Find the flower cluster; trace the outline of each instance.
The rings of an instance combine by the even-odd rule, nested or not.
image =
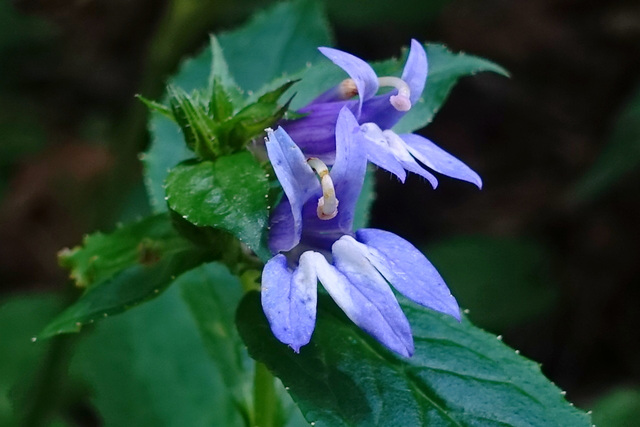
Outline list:
[[[310,341],[316,323],[317,285],[319,281],[335,302],[353,322],[390,349],[407,357],[412,355],[414,348],[410,326],[390,286],[416,303],[460,319],[459,306],[436,269],[412,244],[392,233],[375,229],[353,230],[354,213],[369,161],[405,180],[407,170],[423,176],[436,186],[437,179],[415,160],[435,171],[482,186],[479,176],[460,161],[421,136],[410,134],[398,135],[390,129],[421,96],[427,76],[427,55],[419,43],[412,41],[411,49],[401,77],[378,77],[366,62],[350,54],[329,48],[320,48],[322,53],[347,72],[350,78],[321,95],[301,110],[306,116],[295,121],[286,121],[275,131],[268,129],[266,144],[268,155],[285,195],[274,211],[270,220],[269,247],[274,255],[264,267],[262,278],[262,306],[275,336],[297,352]],[[380,86],[393,86],[393,91],[377,95]]]
[[[335,154],[335,128],[338,112],[345,106],[350,109],[358,121],[368,160],[395,175],[404,183],[407,170],[417,174],[428,180],[435,189],[438,180],[417,162],[421,162],[433,171],[482,186],[481,178],[473,170],[426,138],[415,134],[397,134],[391,129],[420,98],[426,84],[428,65],[426,53],[420,42],[412,40],[408,57],[401,77],[378,77],[370,65],[356,56],[331,48],[320,48],[320,51],[349,75],[342,83],[319,96],[298,112],[308,115],[298,120],[281,123],[286,131],[307,156],[320,158],[329,164],[333,163]],[[390,86],[396,89],[384,94],[376,95],[381,86]],[[358,94],[359,99],[349,99]]]

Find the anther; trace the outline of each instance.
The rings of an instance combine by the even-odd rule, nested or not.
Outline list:
[[[323,196],[318,199],[317,216],[323,220],[329,220],[335,217],[338,212],[338,199],[336,198],[334,185],[328,169],[325,163],[316,158],[310,158],[306,161],[312,169],[317,173],[320,178]]]
[[[389,87],[393,87],[398,90],[398,94],[390,97],[390,103],[399,111],[409,111],[411,107],[410,94],[410,89],[407,83],[403,80],[397,77],[386,76],[378,78],[379,86]]]
[[[338,87],[338,91],[341,98],[346,100],[358,95],[358,92],[356,84],[354,80],[349,78],[342,81]]]

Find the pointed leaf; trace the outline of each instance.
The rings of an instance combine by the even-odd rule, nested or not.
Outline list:
[[[234,81],[229,71],[227,63],[224,57],[222,49],[216,37],[211,35],[212,63],[210,81],[211,95],[209,111],[215,121],[221,122],[231,117],[234,112],[234,105],[242,106],[244,101],[240,90]]]
[[[150,100],[138,94],[136,97],[151,111],[155,111],[172,120],[174,119],[173,113],[171,108],[165,105],[155,101]]]
[[[169,207],[197,226],[209,226],[230,232],[266,260],[271,255],[264,245],[264,238],[263,234],[268,222],[268,203],[267,196],[269,185],[264,171],[250,153],[243,152],[228,156],[221,157],[215,161],[193,162],[185,162],[172,169],[167,179],[167,199]]]
[[[40,339],[63,333],[78,332],[82,325],[122,312],[157,296],[179,275],[212,258],[215,254],[203,248],[197,247],[174,231],[167,214],[163,214],[154,219],[145,220],[122,229],[109,236],[97,237],[87,239],[87,249],[78,249],[65,260],[79,278],[91,284],[76,302],[54,318],[39,335]],[[116,256],[114,260],[100,259],[106,254]]]
[[[59,262],[61,266],[70,270],[70,276],[79,287],[85,287],[110,278],[122,270],[141,263],[151,264],[172,248],[184,243],[184,239],[173,229],[171,222],[166,214],[161,214],[146,218],[138,222],[120,227],[110,234],[105,234],[97,232],[86,237],[81,245],[74,248],[62,250],[59,255]]]

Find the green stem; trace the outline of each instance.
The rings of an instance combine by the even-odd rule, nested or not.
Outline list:
[[[275,379],[265,365],[256,361],[254,381],[254,421],[253,425],[256,427],[277,427],[277,423],[276,419],[278,403],[274,381]]]

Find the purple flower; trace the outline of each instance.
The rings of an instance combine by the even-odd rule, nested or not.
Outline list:
[[[309,342],[315,326],[317,298],[317,282],[321,283],[336,303],[353,322],[390,349],[404,356],[411,356],[414,348],[410,326],[389,285],[410,299],[426,307],[460,318],[459,307],[436,269],[413,245],[392,233],[375,229],[361,229],[353,233],[352,226],[356,203],[361,190],[366,170],[367,160],[359,125],[348,107],[340,111],[336,127],[336,160],[330,172],[319,159],[307,159],[283,128],[268,132],[266,147],[272,164],[285,193],[283,199],[273,212],[269,238],[270,249],[275,255],[265,266],[262,277],[262,306],[275,336],[296,351]]]
[[[426,138],[415,134],[397,134],[391,129],[421,96],[426,83],[428,66],[426,52],[419,42],[412,40],[409,54],[401,77],[378,77],[372,68],[360,58],[339,50],[323,47],[319,48],[321,52],[350,76],[339,85],[322,94],[298,112],[308,115],[297,120],[283,122],[282,126],[307,156],[318,158],[331,165],[335,158],[335,124],[339,111],[346,105],[355,116],[362,134],[368,160],[395,175],[404,183],[407,170],[427,179],[435,189],[438,183],[436,177],[425,169],[420,163],[441,174],[473,183],[481,188],[482,180],[473,170]],[[394,89],[389,92],[377,95],[380,86],[389,86]],[[359,99],[350,99],[357,95]]]

